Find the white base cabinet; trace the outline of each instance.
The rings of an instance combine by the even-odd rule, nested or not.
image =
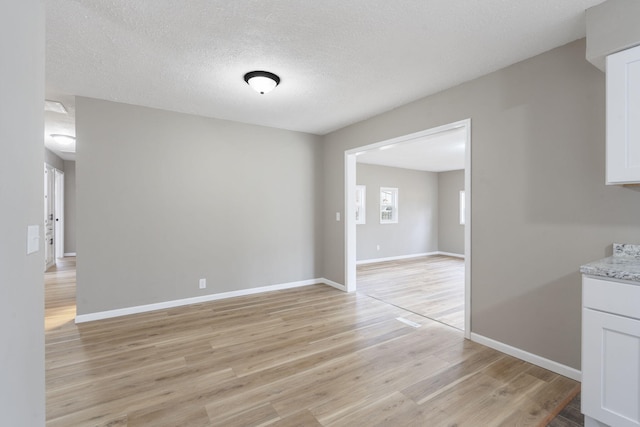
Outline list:
[[[584,423],[584,427],[611,427],[607,425],[587,416],[585,416]]]
[[[582,411],[587,418],[585,422],[585,426],[640,427],[640,284],[605,280],[584,276],[583,281],[582,372]]]

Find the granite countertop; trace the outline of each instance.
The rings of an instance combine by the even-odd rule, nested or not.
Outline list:
[[[614,243],[613,248],[613,256],[583,265],[580,269],[581,273],[586,275],[638,282],[640,285],[640,245]]]

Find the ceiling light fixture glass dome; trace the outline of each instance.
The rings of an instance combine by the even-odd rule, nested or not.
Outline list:
[[[260,94],[265,94],[271,91],[280,83],[280,79],[277,75],[270,72],[264,71],[253,71],[245,74],[244,79],[246,83]]]
[[[50,136],[58,143],[62,145],[70,145],[75,142],[76,138],[70,135],[58,134],[51,134]]]

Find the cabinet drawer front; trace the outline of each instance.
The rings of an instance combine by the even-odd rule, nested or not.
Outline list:
[[[640,427],[640,320],[632,319],[583,308],[582,401],[582,410],[584,414],[612,426],[625,427]]]
[[[636,285],[597,279],[587,276],[583,276],[583,307],[590,308],[633,318],[640,319],[640,285]]]

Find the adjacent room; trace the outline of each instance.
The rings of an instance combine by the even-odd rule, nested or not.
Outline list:
[[[640,425],[638,368],[640,284],[640,102],[637,95],[640,84],[640,2],[633,0],[368,2],[250,1],[194,0],[184,3],[142,0],[10,0],[0,18],[2,102],[0,137],[3,147],[1,174],[0,321],[3,339],[0,408],[6,425],[27,426],[598,426]]]
[[[470,124],[453,124],[442,130],[432,130],[403,137],[390,143],[356,153],[356,257],[357,271],[356,290],[364,294],[461,330],[465,328],[465,165],[467,140],[470,133]]]

